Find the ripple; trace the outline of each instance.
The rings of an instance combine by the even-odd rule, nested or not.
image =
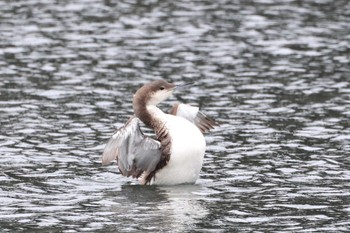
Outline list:
[[[349,133],[349,64],[348,47],[349,3],[345,1],[283,1],[259,0],[238,3],[227,1],[150,1],[141,3],[136,1],[77,1],[69,4],[50,1],[42,2],[32,0],[0,2],[1,25],[0,42],[0,180],[0,213],[1,229],[6,232],[57,231],[67,232],[88,231],[116,231],[127,232],[146,231],[203,232],[260,231],[273,232],[346,231],[349,224],[348,194],[350,175],[348,171]],[[220,127],[207,134],[207,151],[201,175],[197,185],[172,187],[140,187],[130,178],[122,177],[114,165],[103,167],[99,163],[104,145],[115,129],[122,126],[132,113],[132,94],[144,83],[161,77],[176,83],[196,82],[191,88],[175,93],[168,103],[172,104],[178,101],[197,104],[204,112],[219,121]],[[165,111],[170,105],[159,105]]]

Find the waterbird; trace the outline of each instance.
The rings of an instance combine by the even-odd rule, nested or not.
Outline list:
[[[176,85],[163,80],[157,80],[146,84],[136,91],[133,97],[133,105],[134,115],[127,121],[125,125],[116,131],[106,144],[102,157],[102,164],[105,165],[115,160],[121,174],[128,177],[138,178],[140,184],[161,185],[194,184],[198,178],[203,162],[206,146],[206,142],[203,134],[218,125],[214,120],[208,117],[196,107],[182,103],[177,103],[171,108],[170,113],[165,113],[156,106],[171,96],[174,90],[189,85]],[[154,131],[156,138],[150,136],[146,136],[141,129],[140,124],[142,122]]]

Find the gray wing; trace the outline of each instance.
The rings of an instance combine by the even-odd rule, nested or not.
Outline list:
[[[133,116],[126,124],[126,125],[118,130],[106,144],[102,157],[102,164],[105,165],[116,159],[119,170],[125,176],[139,177],[144,172],[150,173],[150,172],[154,171],[161,157],[160,142],[145,136],[142,132],[139,125],[141,120]]]
[[[208,117],[203,113],[201,111],[200,112],[198,107],[194,107],[187,104],[179,103],[174,105],[170,112],[170,114],[177,115],[175,116],[180,116],[188,120],[194,124],[200,129],[203,134],[218,125],[214,120]]]

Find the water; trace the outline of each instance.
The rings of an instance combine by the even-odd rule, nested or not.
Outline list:
[[[350,43],[350,3],[344,0],[334,1],[321,0],[307,1],[288,0],[222,1],[112,1],[45,1],[32,0],[28,1],[1,1],[0,7],[0,232],[135,232],[139,231],[184,232],[337,232],[350,230],[350,198],[350,129],[349,125],[350,109],[349,59]],[[132,95],[143,83],[160,78],[176,83],[195,82],[194,86],[177,93],[162,108],[167,109],[177,101],[196,103],[209,115],[217,119],[221,126],[206,135],[208,147],[201,176],[196,185],[169,187],[143,187],[120,175],[114,165],[104,167],[100,166],[100,157],[106,142],[116,127],[120,127],[132,113],[131,104]]]

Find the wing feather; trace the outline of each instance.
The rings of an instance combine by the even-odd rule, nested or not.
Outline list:
[[[139,127],[140,121],[137,117],[132,117],[126,124],[126,125],[118,130],[111,138],[106,145],[102,157],[102,164],[105,165],[116,159],[118,167],[121,173],[125,176],[139,177],[144,172],[150,173],[155,170],[156,166],[160,160],[161,156],[160,146],[161,147],[160,142],[144,135]]]
[[[198,107],[194,107],[190,105],[181,103],[177,103],[179,104],[174,105],[170,113],[174,115],[182,117],[188,120],[194,124],[200,129],[203,134],[218,125],[214,120],[208,117],[203,113],[201,111],[200,112]]]

